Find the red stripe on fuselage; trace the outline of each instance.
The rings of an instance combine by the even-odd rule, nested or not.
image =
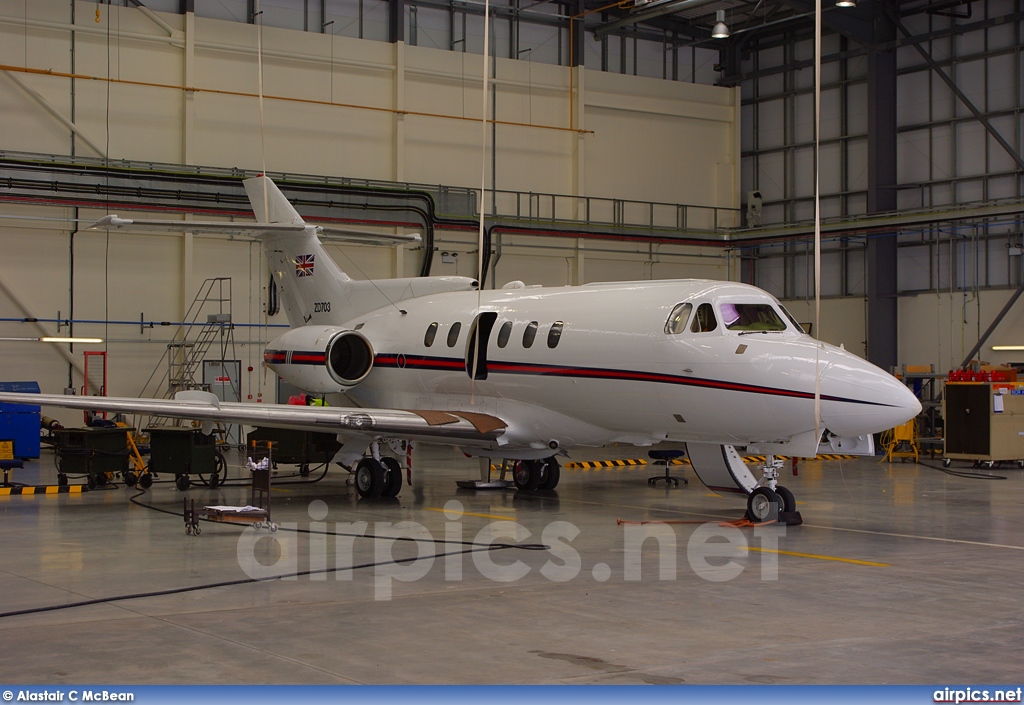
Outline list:
[[[814,399],[814,393],[710,379],[686,377],[642,371],[490,361],[486,365],[489,374],[514,374],[647,382],[716,389],[802,399]],[[465,360],[427,356],[405,356],[404,369],[443,370],[465,370]],[[398,354],[378,354],[375,359],[375,366],[399,368]],[[822,395],[821,400],[881,406],[887,405],[863,400]]]

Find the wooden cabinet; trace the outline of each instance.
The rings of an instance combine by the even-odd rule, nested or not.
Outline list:
[[[946,382],[943,409],[945,424],[944,454],[945,458],[993,461],[1024,460],[1024,383]]]

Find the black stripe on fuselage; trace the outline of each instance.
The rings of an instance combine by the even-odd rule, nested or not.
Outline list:
[[[487,374],[511,374],[646,382],[732,391],[814,400],[814,393],[710,379],[687,377],[651,372],[559,365],[489,361],[487,365]],[[465,370],[465,363],[463,359],[382,353],[375,356],[374,365],[383,368],[394,368],[443,371]],[[883,403],[825,395],[821,395],[820,400],[877,406],[892,406]]]

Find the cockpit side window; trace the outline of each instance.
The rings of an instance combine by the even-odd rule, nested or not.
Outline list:
[[[698,307],[694,316],[690,329],[692,333],[697,333],[713,331],[717,328],[717,320],[711,303],[701,303]]]
[[[666,334],[673,335],[685,332],[687,323],[692,310],[692,304],[688,303],[680,303],[673,308],[667,321],[664,330]]]
[[[786,330],[787,326],[770,303],[724,303],[719,305],[719,311],[727,329],[735,331],[766,332],[777,332]]]
[[[796,330],[802,333],[806,334],[806,332],[801,325],[785,307],[780,305],[780,307],[785,315]]]

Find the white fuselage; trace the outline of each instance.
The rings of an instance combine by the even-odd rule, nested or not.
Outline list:
[[[310,323],[355,329],[373,345],[374,367],[347,395],[365,407],[475,411],[502,418],[509,426],[494,448],[506,457],[550,454],[552,449],[623,442],[644,445],[665,441],[686,441],[741,445],[782,442],[820,427],[843,437],[883,431],[912,417],[920,407],[906,387],[885,372],[850,353],[815,340],[798,330],[773,297],[749,285],[702,280],[611,283],[555,288],[519,288],[477,292],[452,292],[409,298],[343,322],[315,314]],[[728,330],[721,312],[732,303],[770,305],[785,323],[785,331]],[[690,324],[701,304],[710,304],[719,321],[713,331],[695,332]],[[692,303],[682,330],[670,333],[666,323],[678,304]],[[480,352],[471,341],[474,322],[482,319]],[[284,378],[291,378],[297,364],[272,364]],[[820,425],[815,420],[815,378],[819,379]],[[536,328],[532,345],[524,345],[524,332]]]

